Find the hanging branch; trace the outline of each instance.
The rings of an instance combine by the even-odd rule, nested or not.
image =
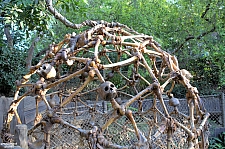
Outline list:
[[[83,25],[84,24],[75,24],[73,23],[68,20],[63,16],[54,8],[52,4],[52,0],[46,0],[46,4],[47,8],[51,14],[52,13],[55,17],[55,18],[60,20],[62,23],[68,27],[72,28],[77,29],[81,28]]]

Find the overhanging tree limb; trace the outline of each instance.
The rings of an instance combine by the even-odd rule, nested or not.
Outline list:
[[[52,13],[55,17],[55,18],[60,20],[62,23],[68,27],[76,29],[82,28],[81,27],[84,25],[80,24],[75,24],[73,23],[68,20],[55,9],[52,4],[52,0],[46,0],[46,4],[47,8],[51,14]]]
[[[65,26],[75,29],[79,29],[84,26],[88,26],[92,27],[97,25],[100,24],[104,24],[105,26],[112,27],[119,26],[125,28],[131,32],[131,33],[136,34],[140,34],[137,32],[125,25],[117,22],[113,22],[109,23],[105,21],[101,20],[99,21],[87,20],[83,22],[80,24],[75,24],[71,22],[62,15],[54,8],[52,4],[52,0],[46,0],[46,5],[49,12],[54,15],[54,17],[64,24]]]

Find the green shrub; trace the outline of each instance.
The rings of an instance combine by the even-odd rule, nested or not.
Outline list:
[[[222,133],[217,136],[219,137],[214,137],[210,140],[209,149],[225,149],[225,132],[222,132]]]
[[[1,54],[0,61],[0,93],[3,95],[7,96],[11,96],[13,95],[13,91],[15,91],[15,81],[18,79],[22,79],[18,77],[22,77],[26,72],[25,71],[26,65],[25,58],[26,60],[26,55],[23,51],[19,50],[10,50],[5,47],[6,48],[0,48],[0,56]]]

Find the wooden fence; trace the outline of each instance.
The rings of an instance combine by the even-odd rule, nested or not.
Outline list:
[[[28,127],[32,125],[35,117],[35,111],[36,113],[35,106],[35,98],[33,97],[27,97],[23,100],[22,100],[18,107],[18,112],[20,117],[23,124],[27,124],[28,126]],[[0,97],[0,129],[1,131],[3,127],[4,121],[7,115],[7,111],[9,110],[9,107],[11,103],[13,100],[13,98],[6,98],[5,96],[1,96],[3,97]],[[15,117],[11,123],[10,128],[12,134],[16,133],[15,132],[15,127],[17,124]],[[39,105],[39,111],[42,111],[46,109],[44,102],[41,102]],[[2,142],[1,138],[0,137],[0,142]]]
[[[209,118],[210,128],[210,136],[213,137],[215,136],[222,131],[224,131],[225,125],[225,104],[224,93],[221,93],[223,94],[217,95],[201,96],[201,98],[204,102],[204,104],[207,110],[210,114],[210,120]],[[33,121],[35,117],[35,101],[34,97],[27,97],[23,100],[22,100],[18,107],[18,112],[21,119],[22,123],[27,125],[29,127],[28,128],[33,125]],[[3,96],[1,97],[0,98],[0,130],[2,130],[3,125],[6,115],[8,109],[11,102],[12,102],[13,98],[7,98]],[[177,108],[181,111],[188,114],[188,109],[186,99],[180,99],[180,106]],[[15,128],[17,124],[16,120],[14,119],[11,124],[11,133],[14,134]],[[146,104],[142,104],[148,107],[143,107],[144,110],[150,107],[152,103],[152,100],[145,100]],[[39,104],[39,111],[43,111],[46,109],[46,105],[42,102],[40,103]],[[100,100],[97,105],[100,106],[97,108],[103,108],[103,107]],[[86,104],[92,104],[94,103],[90,100],[86,100]],[[165,99],[165,104],[168,105],[168,100]],[[137,106],[137,103],[133,103],[133,107]],[[1,138],[0,142],[2,142]],[[168,109],[170,110],[169,106]]]

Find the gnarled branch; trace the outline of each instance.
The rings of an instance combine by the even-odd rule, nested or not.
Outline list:
[[[55,17],[55,18],[60,20],[62,23],[68,27],[76,29],[78,29],[80,28],[84,25],[80,24],[74,24],[68,20],[55,9],[52,4],[52,0],[46,0],[46,4],[47,8],[51,14],[52,13]]]

